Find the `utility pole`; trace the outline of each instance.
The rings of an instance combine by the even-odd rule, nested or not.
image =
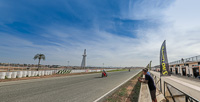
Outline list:
[[[66,61],[68,62],[68,68],[69,66],[70,61]]]

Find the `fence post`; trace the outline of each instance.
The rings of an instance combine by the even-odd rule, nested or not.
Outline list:
[[[165,96],[165,80],[164,82],[164,98]]]
[[[162,87],[161,76],[160,78],[160,90],[162,94]]]
[[[186,94],[185,98],[185,102],[188,102],[188,96]]]

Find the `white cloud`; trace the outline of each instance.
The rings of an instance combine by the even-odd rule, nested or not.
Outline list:
[[[163,10],[162,13],[164,18],[162,20],[161,18],[162,24],[159,28],[155,29],[150,29],[146,31],[140,32],[143,34],[138,34],[140,39],[141,38],[145,41],[144,43],[139,46],[141,46],[147,50],[145,51],[150,51],[150,55],[153,60],[154,65],[159,64],[159,52],[161,44],[163,40],[167,40],[167,47],[169,62],[177,60],[179,60],[182,58],[190,57],[195,56],[200,54],[200,45],[199,40],[200,30],[200,24],[197,22],[200,21],[200,15],[198,12],[199,8],[200,9],[198,0],[194,0],[193,2],[186,0],[177,0],[174,4],[170,6],[170,8]]]
[[[165,20],[168,21],[174,22],[173,23],[175,27],[176,27],[176,29],[186,30],[197,29],[200,27],[199,22],[198,22],[200,18],[200,14],[199,12],[200,6],[199,8],[200,1],[198,0],[194,0],[190,1],[186,0],[176,0],[176,2],[172,5],[171,6],[169,9],[164,12],[165,16]]]
[[[130,6],[128,13],[123,10],[121,11],[122,17],[118,18],[139,19],[148,19],[150,20],[156,18],[162,24],[154,29],[138,29],[136,38],[124,37],[109,33],[98,29],[98,25],[95,25],[95,19],[94,22],[94,28],[88,29],[90,30],[84,29],[68,28],[64,26],[61,26],[54,28],[55,26],[46,27],[47,32],[43,33],[42,36],[50,39],[54,38],[55,40],[49,42],[57,45],[49,45],[45,46],[39,45],[34,44],[28,40],[4,34],[1,45],[8,44],[10,46],[1,46],[2,51],[0,52],[6,54],[12,53],[9,57],[8,56],[6,61],[25,63],[32,63],[33,61],[32,57],[37,53],[43,53],[47,56],[47,60],[41,63],[48,64],[56,64],[67,65],[67,61],[69,60],[71,65],[80,65],[83,53],[83,49],[87,48],[87,65],[102,66],[102,63],[105,63],[105,66],[146,66],[151,59],[153,61],[153,65],[159,64],[159,58],[160,48],[163,41],[167,39],[167,48],[169,60],[170,62],[176,60],[187,57],[194,56],[200,54],[200,47],[199,39],[200,29],[199,31],[200,24],[197,23],[200,19],[198,12],[199,8],[196,4],[199,4],[197,0],[193,2],[185,0],[182,3],[182,0],[178,0],[168,8],[164,4],[164,9],[158,9],[160,3],[154,5],[150,5],[144,10],[141,6],[138,10],[137,7],[142,5],[146,5],[149,3],[141,2],[140,1],[140,5]],[[15,56],[19,58],[19,60],[13,60]],[[24,46],[28,46],[30,48],[25,48]],[[4,61],[6,60],[2,59],[0,61]],[[150,12],[147,12],[149,8]],[[6,58],[6,55],[3,57]],[[8,38],[10,39],[3,39]],[[17,47],[22,46],[24,47]]]

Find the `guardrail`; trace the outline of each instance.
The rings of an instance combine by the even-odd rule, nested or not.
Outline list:
[[[141,83],[141,85],[139,97],[138,102],[152,102],[152,101],[149,88],[148,86],[149,85],[145,83]],[[144,74],[143,77],[144,78],[145,78]]]
[[[155,75],[152,73],[151,74],[155,82],[157,88],[160,92],[164,94],[164,96],[168,102],[199,102],[198,100],[187,94],[175,87],[173,85],[166,81],[161,79],[160,77]]]
[[[200,61],[200,55],[198,56],[196,56],[188,58],[181,60],[174,61],[169,63],[170,65],[179,64],[183,64],[189,62],[196,62]]]

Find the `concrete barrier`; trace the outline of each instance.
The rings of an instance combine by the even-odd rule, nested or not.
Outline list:
[[[7,72],[0,72],[0,79],[5,79],[6,73]]]
[[[46,71],[41,71],[41,76],[44,76],[45,72]]]
[[[12,72],[11,78],[16,78],[17,76],[17,72]]]
[[[57,73],[56,72],[56,70],[53,70],[53,74]]]
[[[50,75],[54,74],[53,73],[53,71],[50,71]]]
[[[48,71],[45,71],[44,74],[45,76],[48,75]]]
[[[35,76],[35,71],[31,71],[31,76]]]
[[[17,78],[22,78],[23,72],[22,71],[18,71],[17,74]]]
[[[71,73],[79,73],[86,72],[86,70],[71,70]],[[89,73],[89,70],[88,71]]]
[[[91,72],[99,72],[103,71],[99,69],[92,70],[86,69],[88,70],[83,69],[85,70],[73,70],[61,69],[59,70],[54,70],[38,71],[26,71],[10,72],[0,72],[0,79],[5,79],[5,77],[10,78],[18,78],[27,77],[27,76],[29,77],[34,76],[38,76],[51,75],[59,72],[62,72],[58,74],[74,73],[78,73]],[[107,71],[110,70],[115,70],[113,69],[106,69]]]
[[[41,76],[42,75],[42,71],[38,71],[38,76]]]
[[[28,77],[31,77],[31,73],[33,72],[29,71],[27,73]]]
[[[27,75],[27,71],[23,71],[23,73],[22,77],[26,77]]]
[[[6,72],[6,76],[7,78],[11,78],[12,72]]]
[[[139,97],[138,102],[152,102],[152,101],[149,88],[147,83],[141,83],[141,85]],[[145,78],[144,74],[143,77],[144,78]]]
[[[35,71],[35,76],[38,76],[38,71]]]

